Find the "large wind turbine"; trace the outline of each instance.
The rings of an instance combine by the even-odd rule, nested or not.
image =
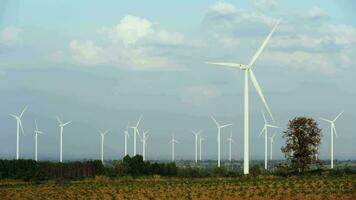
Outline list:
[[[343,112],[339,113],[334,119],[335,120],[330,120],[323,118],[319,118],[322,120],[330,123],[330,127],[331,141],[331,169],[333,169],[334,163],[333,146],[333,135],[335,134],[337,138],[338,136],[336,129],[335,122],[343,113]]]
[[[38,128],[37,122],[35,119],[35,131],[34,129],[35,137],[35,161],[38,161],[38,135],[40,134],[44,134],[44,132],[40,131]]]
[[[124,151],[124,156],[128,155],[127,150],[127,140],[130,136],[129,137],[129,133],[127,129],[124,131],[124,145],[125,151],[124,149],[125,153]]]
[[[213,120],[217,127],[218,133],[217,131],[217,136],[218,152],[218,167],[220,167],[220,159],[221,161],[220,157],[221,159],[220,155],[221,147],[220,148],[221,142],[220,143],[221,137],[221,129],[232,125],[233,124],[229,124],[221,125],[217,122],[213,116],[211,116],[212,120]]]
[[[62,123],[62,122],[58,116],[57,119],[57,120],[59,124],[60,130],[60,161],[62,164],[63,159],[61,158],[63,158],[62,156],[62,152],[63,136],[63,130],[65,126],[71,123],[71,121],[65,122],[67,123]]]
[[[263,127],[259,136],[261,136],[264,132],[265,136],[265,170],[267,170],[267,149],[268,143],[267,145],[268,137],[268,128],[280,128],[280,127],[268,124],[268,123],[265,116],[264,112],[262,112],[262,114],[264,121],[264,127]]]
[[[173,163],[175,159],[175,143],[180,143],[176,140],[175,139],[173,134],[172,137],[172,138],[170,142],[168,143],[171,143],[171,150],[172,156],[171,154],[172,157],[171,159]]]
[[[192,131],[192,132],[195,137],[195,160],[196,164],[198,160],[198,142],[199,136],[201,131],[195,132],[196,131]]]
[[[138,127],[140,122],[142,118],[142,115],[141,115],[136,125],[137,126],[131,126],[130,129],[131,127],[134,131],[133,135],[134,135],[133,141],[134,143],[134,156],[138,155],[136,153],[137,148],[136,147],[136,139],[138,134],[139,136],[139,132]]]
[[[248,84],[249,80],[249,76],[250,77],[253,84],[265,106],[268,112],[273,120],[273,116],[269,107],[262,92],[261,88],[256,78],[252,69],[252,67],[266,46],[271,37],[273,33],[276,29],[279,23],[279,20],[277,23],[264,41],[261,46],[255,54],[252,59],[248,65],[243,64],[231,63],[227,63],[207,62],[207,64],[209,64],[218,65],[240,69],[245,71],[244,88],[244,174],[249,174],[249,91],[248,93],[249,88]]]
[[[25,111],[27,110],[28,106],[27,104],[19,116],[12,114],[9,115],[13,117],[16,119],[17,130],[16,134],[17,132],[16,147],[16,158],[18,161],[19,157],[19,143],[20,129],[20,127],[22,132],[24,135],[24,131],[21,119]]]
[[[271,137],[269,137],[270,141],[270,160],[274,159],[273,158],[272,156],[273,154],[273,147],[275,134]]]
[[[201,162],[202,158],[202,141],[208,140],[202,137],[199,138],[199,144],[200,142],[199,147],[199,159]]]
[[[143,159],[145,162],[146,158],[146,152],[147,140],[149,137],[148,132],[150,131],[142,131],[142,137],[141,139],[142,143]]]
[[[226,142],[229,142],[229,160],[231,163],[232,159],[232,152],[231,147],[232,149],[232,143],[236,143],[235,142],[232,137],[232,133],[231,133],[229,138],[227,138]]]
[[[102,131],[98,130],[99,134],[100,132],[101,138],[101,160],[104,165],[104,142],[105,136],[109,131],[110,130]]]

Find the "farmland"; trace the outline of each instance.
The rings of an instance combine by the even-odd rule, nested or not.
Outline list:
[[[128,177],[122,177],[110,178],[103,176],[77,181],[48,181],[39,183],[10,180],[2,180],[0,183],[0,193],[1,199],[356,199],[356,175],[340,176],[319,176],[315,175],[309,176],[292,176],[288,178],[268,175],[253,177],[215,178],[166,178],[158,176],[153,176],[136,178]]]

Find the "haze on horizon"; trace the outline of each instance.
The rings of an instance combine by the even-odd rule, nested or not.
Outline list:
[[[248,63],[255,52],[278,19],[282,20],[267,47],[255,64],[254,69],[268,103],[276,119],[275,124],[284,128],[292,117],[303,116],[333,118],[341,111],[346,111],[336,123],[339,137],[334,139],[334,159],[356,159],[356,136],[352,126],[355,121],[356,83],[356,3],[351,0],[334,1],[330,0],[302,1],[295,2],[278,0],[230,1],[185,1],[169,2],[161,0],[143,2],[137,0],[126,2],[121,1],[89,2],[84,0],[59,2],[54,0],[40,1],[6,0],[0,2],[0,158],[14,158],[16,153],[16,123],[9,113],[18,114],[26,104],[30,106],[23,119],[26,136],[21,135],[20,158],[33,158],[34,148],[34,119],[38,121],[39,128],[48,134],[39,137],[39,158],[57,159],[59,154],[59,128],[55,116],[60,116],[65,121],[74,121],[64,131],[64,158],[100,158],[100,136],[97,129],[107,129],[112,130],[105,137],[105,158],[122,158],[124,150],[124,131],[127,125],[133,125],[142,113],[142,128],[150,131],[146,155],[147,159],[170,159],[170,140],[173,132],[180,143],[176,145],[176,159],[194,159],[194,137],[190,130],[202,130],[205,137],[203,159],[216,159],[216,126],[210,118],[211,113],[220,123],[233,123],[232,127],[222,131],[222,142],[229,136],[231,130],[236,143],[233,147],[233,157],[242,160],[243,146],[243,76],[242,71],[207,65],[205,61]],[[264,139],[258,136],[263,126],[261,112],[264,107],[250,83],[250,160],[262,159],[264,154]],[[329,159],[330,149],[330,139],[329,124],[317,120],[323,131],[320,159]],[[273,153],[275,159],[283,159],[280,148],[284,143],[279,131],[275,141]],[[228,143],[222,143],[222,159],[228,159]],[[128,144],[130,155],[133,147],[131,136]],[[138,142],[138,153],[142,145]]]

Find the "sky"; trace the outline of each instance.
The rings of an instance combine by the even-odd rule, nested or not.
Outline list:
[[[170,159],[170,140],[173,134],[180,143],[176,145],[176,159],[194,159],[194,137],[190,130],[202,130],[203,137],[207,139],[202,146],[204,159],[217,159],[217,129],[209,115],[213,115],[220,123],[233,123],[233,126],[222,130],[222,158],[228,158],[228,146],[225,140],[231,133],[236,142],[233,146],[233,158],[241,160],[243,155],[243,71],[204,64],[206,61],[248,63],[278,20],[282,19],[266,48],[253,67],[254,71],[276,120],[274,124],[280,126],[281,130],[270,130],[269,134],[276,134],[273,154],[276,159],[284,159],[280,149],[284,143],[282,132],[286,129],[288,121],[298,116],[312,117],[317,120],[323,134],[320,155],[321,159],[328,159],[330,154],[330,133],[328,124],[320,121],[319,117],[333,119],[340,111],[345,111],[335,124],[339,135],[334,141],[334,154],[336,159],[356,159],[356,136],[351,125],[355,121],[356,47],[356,3],[351,0],[284,1],[280,0],[222,1],[165,1],[161,0],[143,1],[108,1],[1,0],[0,8],[0,158],[14,158],[16,154],[16,122],[9,114],[19,114],[25,106],[29,106],[23,117],[25,135],[20,136],[20,158],[34,158],[34,119],[38,122],[39,128],[47,134],[39,136],[39,158],[57,160],[59,152],[59,129],[56,116],[73,123],[65,127],[63,139],[64,159],[100,159],[100,136],[97,130],[110,130],[105,139],[105,158],[118,159],[124,155],[124,131],[128,125],[133,125],[142,114],[140,128],[150,132],[146,150],[148,159]],[[264,138],[258,136],[263,126],[262,113],[264,106],[250,82],[250,159],[262,159],[264,154]],[[130,129],[129,154],[133,154],[133,137]],[[138,141],[138,152],[142,152],[142,143]]]

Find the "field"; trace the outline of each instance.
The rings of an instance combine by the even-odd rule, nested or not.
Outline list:
[[[4,180],[0,182],[0,196],[2,200],[9,199],[356,199],[356,175],[333,177],[326,176],[292,177],[286,178],[271,176],[228,178],[201,178],[197,179],[177,178],[165,178],[156,176],[145,178],[133,178],[129,177],[110,179],[106,177],[99,177],[78,181],[51,181],[39,184],[12,180]]]

